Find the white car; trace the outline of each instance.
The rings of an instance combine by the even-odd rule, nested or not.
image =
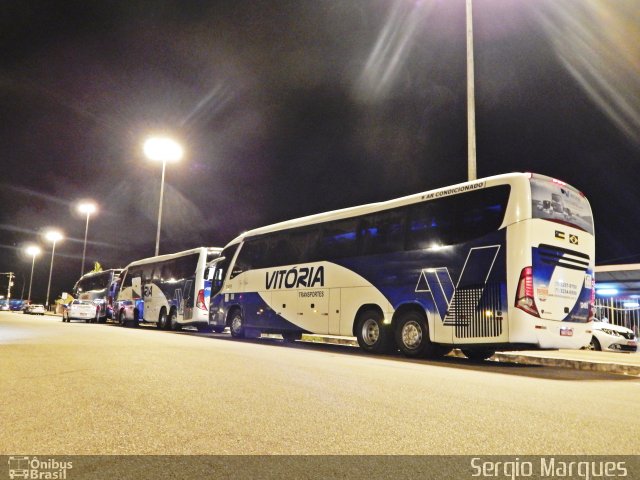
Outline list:
[[[628,328],[609,323],[604,319],[594,319],[592,330],[593,334],[590,344],[584,348],[594,350],[626,352],[637,352],[638,344],[637,338],[633,331]]]
[[[40,304],[30,304],[25,307],[23,311],[26,314],[44,315],[45,313],[45,309],[44,305]]]
[[[69,322],[72,320],[83,320],[87,323],[96,322],[99,314],[99,309],[92,301],[84,300],[74,300],[63,310],[63,322]]]

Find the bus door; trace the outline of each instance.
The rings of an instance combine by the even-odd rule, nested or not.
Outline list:
[[[132,288],[131,299],[133,304],[138,310],[139,318],[144,320],[145,300],[145,295],[140,274],[136,276],[132,277],[131,282]]]

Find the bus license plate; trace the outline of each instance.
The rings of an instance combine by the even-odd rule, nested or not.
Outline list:
[[[569,336],[569,337],[573,336],[573,329],[571,328],[561,328],[560,331],[560,335],[563,336]]]

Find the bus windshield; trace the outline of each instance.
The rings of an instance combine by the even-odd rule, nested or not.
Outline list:
[[[577,191],[563,183],[545,179],[534,178],[530,180],[532,196],[532,217],[554,221],[577,228],[592,234],[594,233],[592,213],[587,199]]]

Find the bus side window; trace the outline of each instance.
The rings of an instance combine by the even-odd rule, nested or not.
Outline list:
[[[328,223],[323,226],[321,236],[318,247],[320,256],[327,259],[337,259],[356,255],[358,250],[357,235],[357,231],[358,219],[353,219],[340,220]]]
[[[288,234],[288,249],[285,264],[297,264],[317,261],[320,259],[317,248],[320,235],[320,230],[317,228],[309,228],[309,229],[294,231]]]
[[[404,246],[405,212],[401,210],[377,213],[363,217],[360,229],[360,233],[362,240],[362,254],[367,255],[389,253],[403,250]]]
[[[240,274],[253,268],[262,268],[260,256],[265,252],[266,248],[264,239],[259,240],[250,240],[243,242],[242,247],[234,265],[230,278],[233,278]],[[223,263],[227,262],[227,257],[225,257],[225,261],[221,262]]]
[[[434,214],[434,210],[432,206],[435,201],[416,205],[410,208],[408,218],[408,229],[406,246],[407,250],[418,250],[430,248],[435,246],[435,242],[440,241],[436,232],[440,229],[439,219]]]

